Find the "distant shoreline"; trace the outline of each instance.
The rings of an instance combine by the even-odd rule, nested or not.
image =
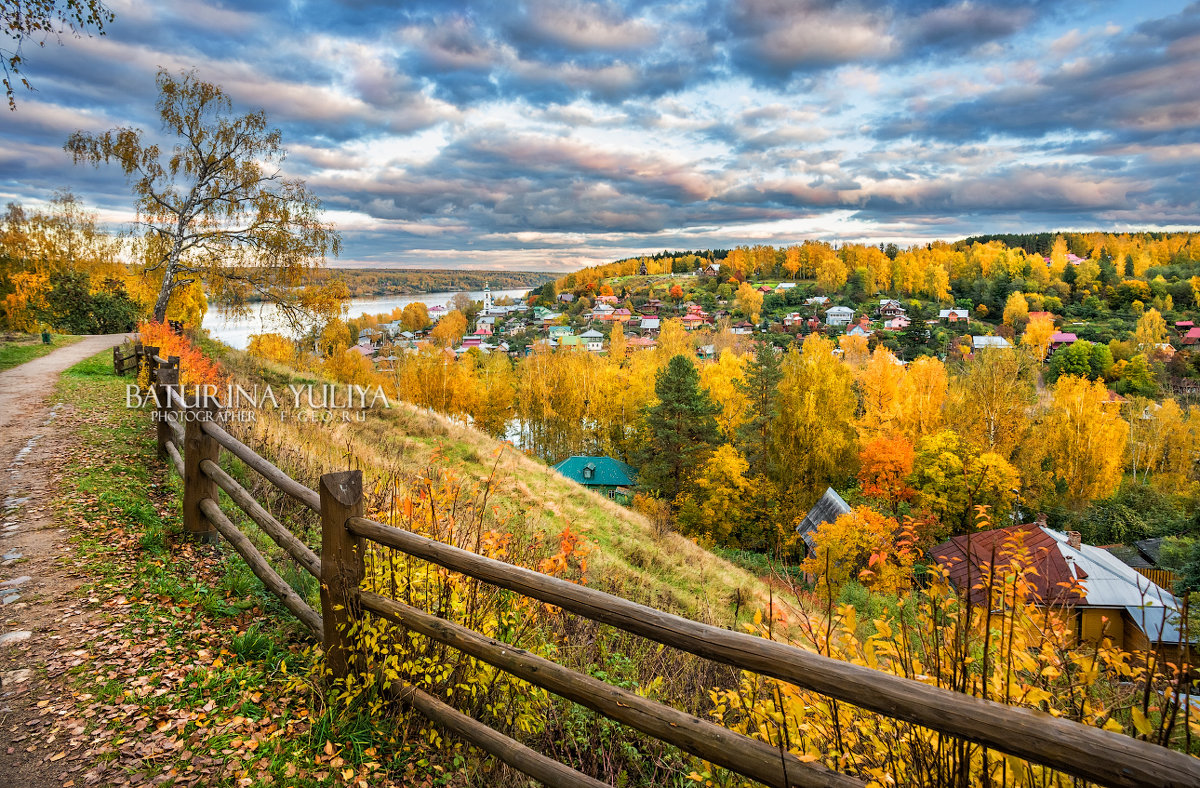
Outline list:
[[[351,299],[416,296],[434,293],[482,291],[486,287],[493,291],[532,290],[565,275],[561,272],[504,271],[427,269],[400,269],[326,268],[326,273],[345,280]],[[256,304],[263,302],[262,298],[248,298],[247,303]]]
[[[407,269],[380,269],[339,268],[329,269],[331,274],[345,281],[351,296],[356,298],[416,295],[454,291],[478,291],[487,287],[493,290],[533,289],[554,280],[561,275],[551,272]]]

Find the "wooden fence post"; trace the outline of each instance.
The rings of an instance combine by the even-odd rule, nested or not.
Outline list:
[[[175,412],[175,406],[172,400],[172,391],[179,391],[179,370],[177,366],[164,366],[158,370],[158,380],[155,386],[156,407],[155,416],[157,431],[157,441],[158,455],[160,459],[166,459],[168,455],[166,448],[166,442],[176,440],[169,417]]]
[[[123,376],[124,369],[123,366],[123,357],[121,351],[121,345],[113,346],[113,362],[115,375],[119,376]]]
[[[204,499],[219,500],[219,489],[216,483],[201,471],[200,464],[205,458],[219,464],[220,444],[202,429],[202,420],[216,420],[220,411],[218,403],[203,393],[201,389],[197,394],[196,406],[183,412],[185,419],[184,485],[183,516],[185,530],[194,537],[205,543],[216,543],[217,531],[201,511],[199,504]]]
[[[144,357],[147,365],[148,373],[148,382],[151,386],[156,382],[157,368],[157,364],[155,360],[159,351],[159,347],[149,346],[145,346],[144,351]],[[139,370],[140,375],[140,365]]]
[[[348,531],[345,524],[349,517],[364,515],[362,471],[355,470],[322,475],[319,485],[322,523],[321,578],[320,591],[326,664],[333,679],[343,679],[358,668],[360,660],[355,655],[350,630],[360,611],[359,588],[364,573],[361,540]]]

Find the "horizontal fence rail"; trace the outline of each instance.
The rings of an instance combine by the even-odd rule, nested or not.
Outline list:
[[[549,786],[565,788],[612,788],[608,784],[585,775],[559,762],[545,756],[477,721],[418,689],[395,680],[392,684],[393,694],[405,705],[416,710],[429,720],[462,737],[517,770]]]
[[[700,623],[583,586],[489,558],[363,517],[362,475],[357,471],[323,475],[319,493],[296,481],[221,427],[219,407],[200,396],[189,404],[179,380],[179,360],[137,343],[130,354],[114,348],[114,373],[147,367],[153,385],[159,456],[170,461],[184,480],[184,528],[201,541],[223,536],[274,596],[323,642],[327,668],[336,679],[363,670],[364,656],[352,638],[353,624],[365,613],[382,617],[705,760],[770,786],[863,786],[857,779],[802,760],[779,748],[626,691],[402,603],[362,589],[364,542],[368,541],[642,637],[732,667],[781,680],[828,697],[1107,786],[1200,786],[1200,759],[1150,743],[1031,710],[1013,707],[813,653],[779,642]],[[413,686],[394,680],[390,688],[402,704],[545,785],[594,788],[605,784],[538,753]],[[224,449],[288,497],[321,515],[322,539],[319,556],[218,464]],[[221,491],[306,573],[320,580],[320,611],[314,609],[289,585],[218,505]]]
[[[232,454],[259,473],[281,491],[303,504],[313,511],[321,513],[320,494],[288,476],[239,440],[231,435],[214,421],[204,421],[201,426],[203,430]]]
[[[351,533],[443,567],[704,658],[771,677],[892,717],[910,722],[1103,784],[1115,786],[1200,786],[1200,759],[1146,742],[1035,711],[1008,706],[810,652],[778,642],[699,623],[590,588],[499,561],[358,516],[345,523]]]
[[[860,780],[833,772],[822,765],[808,763],[765,742],[759,741],[561,666],[553,662],[394,600],[364,590],[361,594],[362,608],[499,668],[513,675],[694,755],[770,786],[805,788],[863,788]]]
[[[253,544],[227,517],[221,510],[217,502],[211,499],[203,499],[200,503],[200,509],[221,534],[241,556],[253,572],[282,603],[291,612],[314,633],[322,633],[324,625],[321,618],[275,571],[265,560]]]
[[[236,480],[224,471],[213,461],[205,459],[200,464],[201,470],[219,486],[273,541],[312,576],[319,579],[321,575],[321,560],[314,552],[260,505]]]

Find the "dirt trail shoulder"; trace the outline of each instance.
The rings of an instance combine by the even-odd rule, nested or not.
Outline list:
[[[82,612],[70,593],[80,582],[59,559],[66,553],[66,534],[54,524],[50,504],[60,473],[60,463],[69,440],[58,427],[59,409],[49,405],[59,374],[65,369],[120,342],[125,335],[93,336],[0,374],[0,787],[62,785],[57,768],[47,769],[42,762],[54,752],[27,751],[47,722],[49,703],[43,692],[47,660],[76,648],[62,632]]]

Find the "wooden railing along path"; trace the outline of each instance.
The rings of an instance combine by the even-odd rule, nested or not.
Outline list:
[[[697,622],[580,585],[486,557],[365,518],[361,470],[324,474],[317,492],[297,482],[222,428],[220,410],[211,400],[185,401],[179,382],[178,359],[158,357],[157,348],[144,348],[139,356],[149,364],[154,390],[159,455],[170,460],[184,482],[183,517],[185,531],[204,542],[223,536],[270,591],[323,642],[327,666],[335,679],[355,672],[361,656],[349,634],[359,616],[379,616],[471,656],[695,756],[769,786],[863,786],[858,779],[800,759],[778,748],[622,689],[363,588],[365,543],[374,543],[706,659],[788,682],[820,694],[1107,786],[1200,786],[1200,759],[1161,746],[1028,709],[1012,707],[816,654],[782,643]],[[596,786],[605,784],[539,753],[461,713],[422,690],[396,680],[391,686],[399,700],[434,722],[547,786]],[[219,466],[221,451],[228,451],[286,495],[321,515],[322,540],[318,556]],[[315,610],[287,584],[217,504],[222,491],[292,559],[320,582],[320,610]],[[120,373],[125,362],[114,352],[114,368]]]

